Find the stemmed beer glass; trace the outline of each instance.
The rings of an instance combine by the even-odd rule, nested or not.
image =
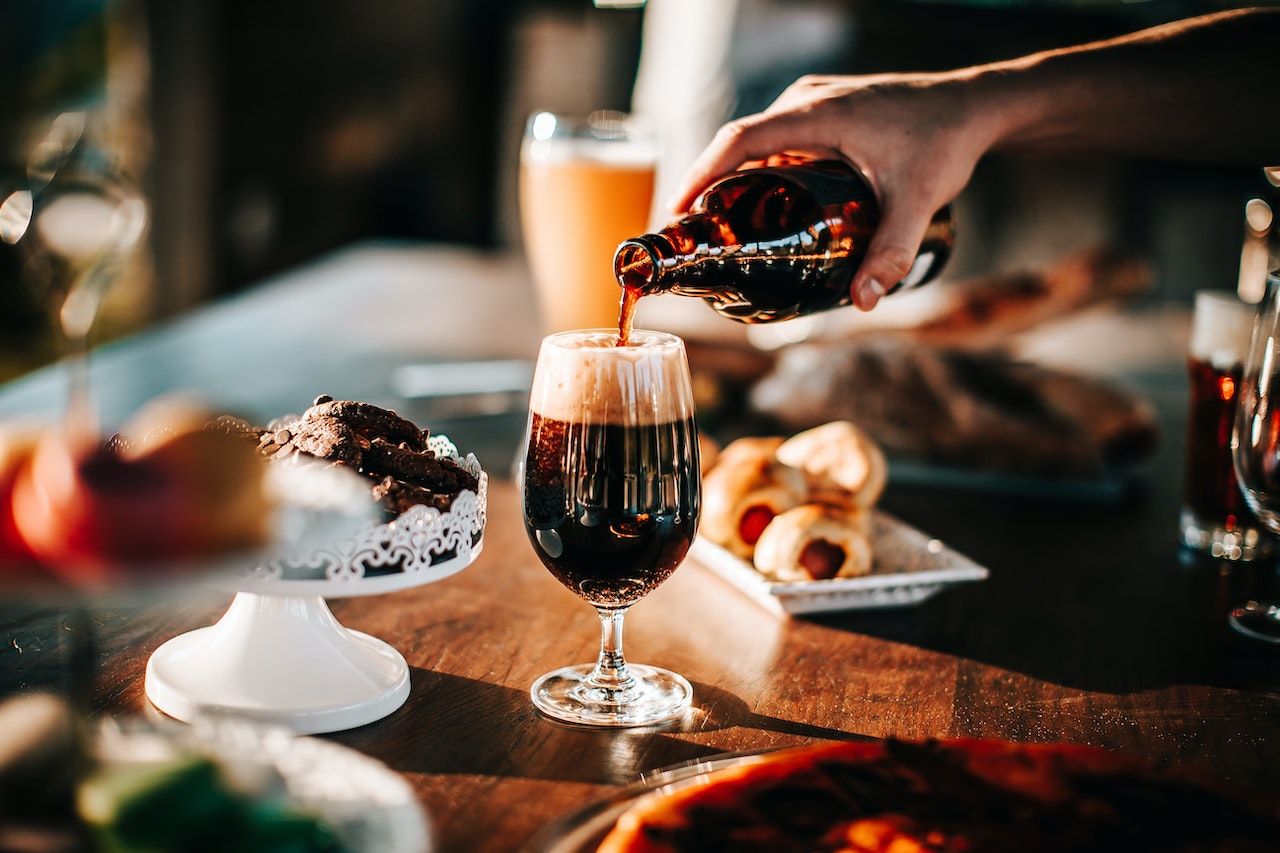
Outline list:
[[[50,312],[55,333],[60,336],[68,370],[67,426],[74,436],[92,436],[97,428],[88,389],[89,336],[105,294],[142,237],[147,221],[147,207],[138,189],[122,170],[114,155],[94,138],[89,115],[74,112],[60,115],[31,153],[25,175],[0,190],[0,240],[18,248],[22,254],[24,275],[35,287]]]
[[[597,609],[602,629],[602,647],[597,663],[564,667],[540,677],[530,689],[534,706],[551,717],[573,723],[617,727],[650,725],[682,716],[691,704],[692,688],[682,676],[660,668],[627,663],[622,650],[623,617],[629,607],[668,578],[683,559],[695,535],[700,508],[700,466],[690,377],[682,340],[666,333],[633,331],[630,346],[617,346],[615,328],[556,333],[543,340],[533,381],[526,453],[523,458],[521,490],[526,531],[541,561],[562,584]]]
[[[1231,446],[1236,475],[1246,502],[1261,523],[1272,532],[1280,535],[1280,381],[1280,277],[1270,274],[1267,281],[1266,294],[1259,306],[1248,357],[1245,364]],[[1231,613],[1230,623],[1236,631],[1251,638],[1280,644],[1280,604],[1251,601]]]

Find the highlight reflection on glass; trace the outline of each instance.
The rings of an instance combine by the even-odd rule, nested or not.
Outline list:
[[[1248,507],[1237,483],[1231,458],[1230,441],[1237,410],[1238,396],[1256,308],[1242,301],[1234,294],[1223,291],[1200,291],[1196,296],[1188,363],[1190,398],[1186,443],[1183,503],[1181,515],[1182,542],[1186,547],[1216,559],[1249,561],[1269,556],[1275,545]]]
[[[1275,398],[1280,392],[1277,354],[1280,347],[1280,277],[1271,274],[1268,278],[1265,298],[1260,306],[1239,392],[1239,406],[1232,441],[1232,452],[1236,475],[1247,503],[1265,527],[1274,533],[1280,533],[1280,409]],[[1251,638],[1280,644],[1280,609],[1275,602],[1251,602],[1233,611],[1229,621],[1235,630]]]
[[[68,426],[74,433],[92,434],[96,427],[88,392],[87,363],[88,338],[105,292],[142,236],[147,220],[146,204],[135,186],[120,170],[111,154],[93,142],[84,113],[65,113],[54,121],[44,139],[33,148],[24,181],[10,187],[0,200],[0,238],[23,251],[25,277],[38,289],[65,347],[69,372]]]

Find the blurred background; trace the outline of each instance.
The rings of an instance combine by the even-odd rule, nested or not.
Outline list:
[[[320,0],[262,3],[239,0],[11,0],[0,5],[0,67],[10,87],[0,119],[3,174],[20,175],[34,142],[64,110],[91,110],[100,117],[101,131],[146,192],[152,213],[145,246],[111,295],[97,334],[113,337],[246,288],[272,274],[359,239],[378,238],[461,243],[509,253],[520,251],[515,171],[524,119],[535,108],[576,113],[610,107],[650,115],[662,133],[661,189],[674,180],[723,120],[760,110],[800,74],[946,69],[1104,37],[1232,5],[1201,0],[1137,2],[1030,0],[927,2],[880,0],[658,0],[628,8],[599,8],[587,0]],[[1186,302],[1196,287],[1233,287],[1240,258],[1244,203],[1263,183],[1257,170],[1117,159],[1031,160],[1002,156],[985,160],[956,208],[963,233],[950,277],[1036,266],[1082,246],[1108,243],[1154,264],[1156,287],[1145,299]],[[21,283],[16,255],[6,246],[0,261],[0,380],[52,360],[55,353],[39,299]]]

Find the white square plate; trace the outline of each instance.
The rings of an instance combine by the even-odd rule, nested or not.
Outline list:
[[[946,587],[957,583],[984,580],[990,575],[987,569],[917,529],[885,513],[875,511],[872,523],[873,568],[870,574],[862,577],[794,582],[775,582],[765,577],[746,561],[700,536],[693,543],[690,554],[695,560],[750,596],[763,606],[778,613],[798,614],[905,606],[918,604]]]

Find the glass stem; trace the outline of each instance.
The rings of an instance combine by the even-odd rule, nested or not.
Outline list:
[[[70,343],[70,350],[66,358],[68,389],[66,424],[68,435],[75,441],[86,441],[96,433],[95,418],[89,393],[88,362],[87,345],[82,339]]]
[[[623,654],[623,630],[624,618],[627,608],[610,608],[598,607],[597,611],[601,622],[601,650],[596,666],[586,681],[593,687],[613,691],[625,691],[635,686],[636,680],[629,670]]]
[[[91,440],[96,434],[98,426],[90,391],[89,364],[89,336],[100,307],[104,269],[94,269],[83,275],[80,280],[73,283],[62,306],[59,317],[64,346],[68,377],[67,429],[73,439]]]

